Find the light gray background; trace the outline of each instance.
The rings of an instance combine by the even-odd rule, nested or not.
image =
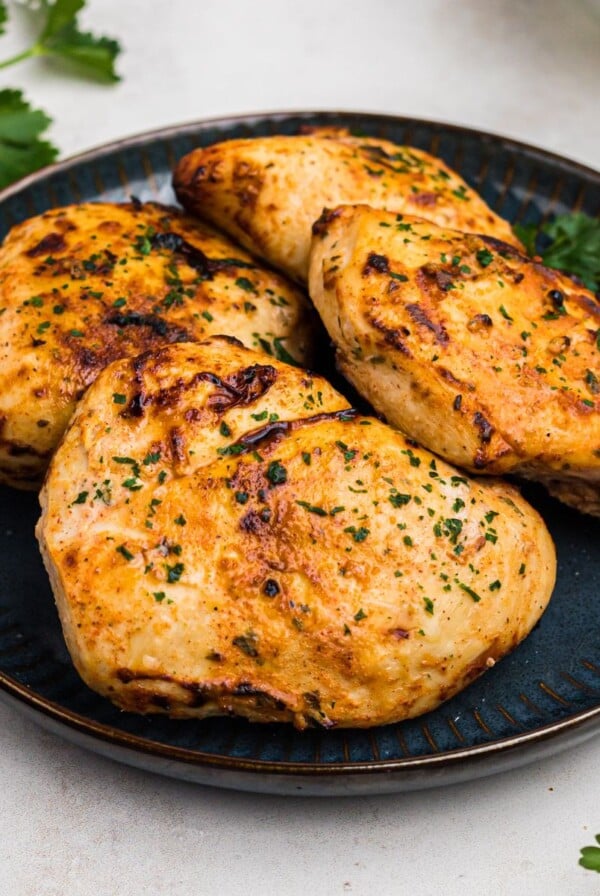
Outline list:
[[[348,894],[355,896],[488,896],[589,896],[600,892],[600,877],[577,867],[578,852],[600,829],[600,742],[596,739],[562,755],[514,773],[432,792],[355,800],[296,800],[237,794],[186,785],[122,767],[67,745],[0,705],[0,896],[195,896],[272,894],[278,896]],[[0,86],[20,86],[56,119],[51,135],[66,155],[147,128],[219,114],[280,109],[335,108],[410,114],[471,125],[517,137],[600,167],[600,5],[590,0],[306,0],[89,0],[85,24],[120,38],[128,51],[118,66],[125,80],[112,90],[68,78],[37,62],[1,74]],[[23,29],[15,28],[0,43],[0,59],[19,47]]]

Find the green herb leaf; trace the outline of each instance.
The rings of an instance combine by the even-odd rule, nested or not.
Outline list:
[[[134,559],[134,556],[123,543],[114,549],[123,556],[125,560],[130,561]]]
[[[515,224],[513,227],[513,231],[523,244],[528,254],[532,256],[536,254],[536,241],[538,232],[538,228],[533,224],[524,225],[520,224]]]
[[[0,0],[0,35],[4,33],[5,29],[5,24],[8,19],[8,11],[5,3]]]
[[[311,513],[320,516],[327,516],[328,514],[326,510],[319,506],[313,505],[308,502],[300,500],[296,500],[296,504],[302,507]]]
[[[287,472],[284,466],[278,461],[272,461],[268,467],[266,475],[273,486],[279,485],[285,483],[287,480]]]
[[[492,253],[487,249],[483,248],[476,252],[476,256],[477,260],[481,266],[485,268],[489,266],[492,262],[494,257]]]
[[[165,566],[167,574],[167,582],[174,583],[179,581],[183,572],[185,568],[183,563],[178,562],[172,566],[166,564]]]
[[[586,869],[600,873],[600,846],[589,846],[581,848],[581,856],[579,860],[579,865]],[[600,835],[596,835],[596,842],[600,845]]]
[[[545,264],[556,269],[578,276],[588,288],[594,291],[600,289],[600,221],[580,212],[560,215],[538,228],[534,225],[515,226],[515,233],[521,239],[530,255],[540,254]],[[540,235],[547,237],[551,243],[546,247],[539,248]]]
[[[52,120],[40,110],[34,110],[23,96],[20,90],[5,89],[0,91],[0,189],[16,180],[52,162],[59,152],[52,144],[39,138],[49,125]]]
[[[282,337],[273,337],[273,345],[275,357],[282,362],[294,366],[298,366],[298,363],[294,357],[287,351],[282,342]]]
[[[121,49],[119,43],[113,39],[103,36],[98,37],[88,32],[81,32],[76,17],[85,4],[85,0],[55,0],[51,3],[47,2],[43,5],[47,12],[46,22],[36,44],[36,55],[46,55],[58,58],[76,66],[84,74],[109,84],[120,80],[114,69],[114,63]]]
[[[85,0],[47,0],[41,5],[45,8],[47,15],[45,24],[39,38],[39,42],[42,43],[60,33],[62,29],[71,24],[85,4]]]

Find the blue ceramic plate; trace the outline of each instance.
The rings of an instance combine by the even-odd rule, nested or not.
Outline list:
[[[576,744],[600,729],[600,521],[584,517],[560,505],[533,487],[525,494],[544,516],[558,548],[559,571],[555,594],[541,622],[520,647],[453,700],[417,720],[366,731],[351,730],[298,732],[284,725],[256,725],[230,718],[186,722],[124,714],[83,685],[69,659],[33,533],[38,511],[36,496],[0,488],[0,696],[60,735],[119,761],[187,780],[250,791],[328,795],[378,793],[423,788],[469,779],[517,766]],[[437,153],[478,189],[493,208],[511,221],[536,222],[551,214],[579,209],[595,215],[600,207],[600,175],[575,163],[507,139],[442,124],[365,114],[302,113],[215,120],[168,129],[115,143],[51,167],[18,183],[0,194],[0,238],[15,223],[54,206],[86,200],[122,200],[131,195],[171,202],[170,172],[176,160],[197,145],[227,138],[297,132],[304,124],[341,125],[363,133],[412,144]]]

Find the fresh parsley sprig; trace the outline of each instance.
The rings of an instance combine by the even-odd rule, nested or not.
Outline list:
[[[84,74],[108,83],[113,83],[119,80],[114,65],[120,50],[120,45],[116,40],[103,36],[96,36],[88,32],[81,31],[78,24],[78,14],[85,5],[86,0],[41,0],[37,14],[42,18],[41,29],[37,38],[29,47],[0,63],[0,70],[35,57],[49,57],[73,64]],[[0,28],[7,19],[7,8],[5,0],[0,0]]]
[[[0,91],[0,189],[31,172],[51,163],[58,154],[57,148],[47,141],[39,138],[50,124],[50,119],[43,111],[32,109],[19,90],[5,89]]]
[[[114,83],[120,79],[115,70],[115,62],[121,47],[114,39],[81,31],[78,24],[78,15],[87,0],[40,0],[34,14],[40,21],[40,30],[37,38],[29,47],[0,63],[0,70],[32,58],[46,57],[66,63],[79,74],[107,83]],[[20,90],[7,88],[0,90],[0,189],[31,172],[51,163],[58,154],[57,148],[42,137],[52,120],[43,111],[33,108]],[[4,33],[8,15],[6,0],[0,0],[0,35]]]
[[[575,275],[591,290],[596,291],[600,290],[600,221],[582,213],[571,213],[558,216],[540,227],[536,225],[515,225],[514,230],[530,255],[539,255],[547,266]]]

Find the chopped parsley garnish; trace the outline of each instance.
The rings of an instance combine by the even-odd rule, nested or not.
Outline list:
[[[361,607],[353,617],[355,622],[359,622],[364,619],[367,618],[367,615]]]
[[[122,482],[122,486],[127,489],[131,491],[135,491],[139,490],[143,487],[143,483],[135,477],[132,477],[127,479]]]
[[[228,446],[217,449],[217,453],[223,456],[230,455],[234,456],[241,454],[244,450],[243,445],[237,444],[233,444]]]
[[[357,449],[351,449],[343,442],[338,439],[335,443],[338,448],[342,451],[344,458],[344,462],[348,463],[355,457],[357,453]]]
[[[363,542],[367,537],[371,533],[369,529],[363,526],[357,528],[354,526],[350,526],[346,528],[345,527],[344,532],[352,535],[353,540],[357,543]]]
[[[278,461],[272,461],[268,467],[266,475],[273,486],[285,483],[287,480],[287,469]]]
[[[235,281],[235,285],[244,290],[244,291],[256,293],[257,291],[255,285],[246,277],[238,277]]]
[[[493,259],[493,254],[487,249],[481,249],[477,251],[476,256],[477,260],[482,267],[486,268],[492,263]]]
[[[185,568],[183,563],[179,562],[171,566],[167,564],[165,566],[167,573],[167,581],[170,583],[174,583],[179,581],[183,572]]]
[[[122,405],[126,403],[127,399],[126,395],[118,393],[113,393],[113,401],[114,403]]]
[[[407,494],[395,493],[389,494],[389,500],[392,505],[396,508],[398,508],[409,503],[412,496]]]
[[[86,502],[89,492],[87,491],[83,491],[78,494],[78,495],[72,502],[73,505],[78,504],[83,504]]]
[[[319,516],[327,516],[328,512],[321,507],[313,505],[305,501],[297,500],[296,504],[304,508],[309,512]]]
[[[180,526],[185,526],[187,523],[187,521],[183,514],[180,514],[179,516],[174,519],[174,523]]]
[[[134,559],[134,555],[128,550],[124,544],[122,544],[116,547],[116,551],[122,555],[126,559],[124,560],[130,561]]]
[[[465,584],[461,582],[458,583],[460,589],[466,593],[472,598],[474,602],[479,602],[481,599],[479,595],[475,591]]]
[[[592,394],[598,394],[600,391],[600,382],[597,376],[591,370],[587,369],[585,377],[585,381]]]

